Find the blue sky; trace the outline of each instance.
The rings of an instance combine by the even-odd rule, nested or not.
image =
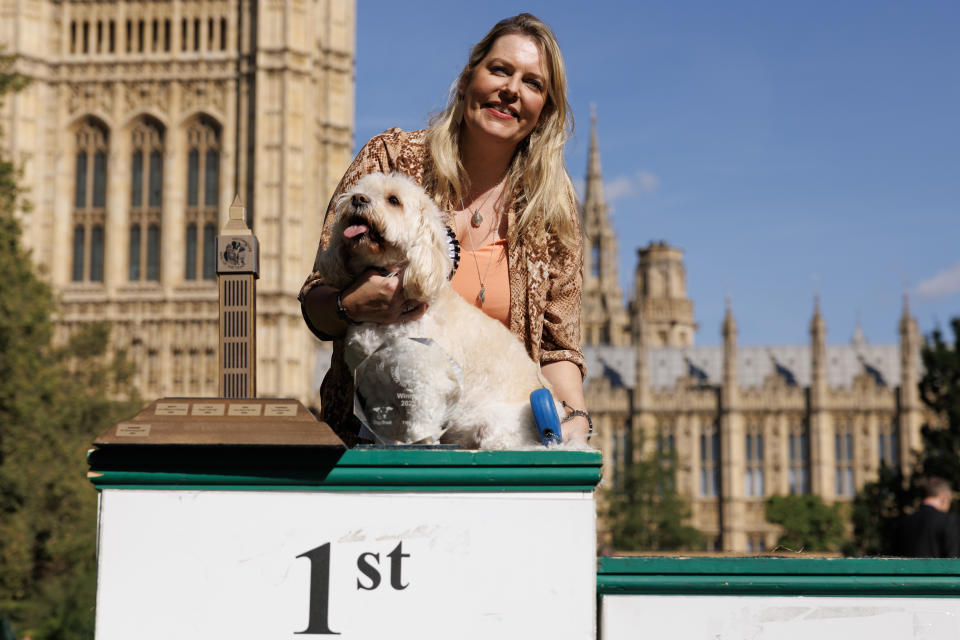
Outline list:
[[[819,290],[830,343],[848,342],[859,319],[870,343],[895,342],[903,292],[909,288],[912,310],[925,334],[960,313],[960,3],[951,1],[651,2],[403,3],[359,0],[357,25],[356,146],[388,127],[419,128],[439,109],[470,48],[500,18],[527,10],[551,24],[564,52],[577,129],[565,152],[571,177],[581,184],[585,173],[591,102],[596,104],[606,190],[620,244],[620,283],[630,295],[638,248],[661,238],[685,251],[689,292],[699,327],[696,344],[718,344],[726,294],[731,296],[742,344],[806,344],[814,293]]]

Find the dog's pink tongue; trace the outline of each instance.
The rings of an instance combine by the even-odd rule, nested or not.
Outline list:
[[[365,225],[351,225],[344,230],[343,234],[345,238],[350,239],[354,238],[367,232],[369,228]]]

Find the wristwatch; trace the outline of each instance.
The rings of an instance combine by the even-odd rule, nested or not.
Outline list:
[[[342,303],[342,291],[338,293],[336,300],[337,315],[342,321],[349,325],[355,326],[361,324],[349,317]]]

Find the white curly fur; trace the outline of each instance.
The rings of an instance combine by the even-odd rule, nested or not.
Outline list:
[[[392,337],[429,338],[436,342],[463,370],[463,383],[458,394],[440,393],[442,387],[449,384],[449,377],[426,358],[406,357],[395,365],[421,403],[407,433],[395,439],[401,442],[449,442],[467,448],[529,448],[540,443],[529,402],[529,393],[548,384],[520,342],[507,328],[461,298],[447,282],[453,264],[447,253],[446,231],[440,211],[421,188],[400,174],[368,174],[356,186],[341,197],[336,206],[336,220],[329,245],[317,263],[324,282],[340,289],[347,286],[367,268],[403,264],[403,293],[413,303],[428,302],[427,312],[418,320],[387,325],[366,323],[347,329],[345,359],[352,373],[360,362]],[[361,215],[372,231],[361,238],[347,239],[343,233]],[[370,204],[360,202],[365,195]],[[364,389],[365,394],[377,391]]]

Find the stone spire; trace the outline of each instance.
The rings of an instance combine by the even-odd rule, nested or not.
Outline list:
[[[831,503],[835,496],[835,485],[833,481],[833,473],[835,465],[832,416],[827,407],[828,398],[826,340],[826,326],[820,311],[819,293],[814,297],[814,311],[810,325],[811,347],[811,380],[809,394],[809,431],[811,455],[810,461],[812,493],[822,496],[827,501]]]
[[[900,378],[899,399],[898,406],[901,446],[901,463],[906,471],[909,467],[910,452],[920,450],[922,446],[921,428],[923,419],[919,391],[919,365],[920,337],[916,321],[911,315],[908,294],[904,293],[902,314],[899,324]]]
[[[608,345],[623,346],[629,343],[629,330],[628,319],[619,283],[617,266],[618,256],[616,237],[609,219],[608,208],[604,198],[602,173],[597,137],[597,122],[595,110],[592,110],[590,145],[582,217],[586,239],[586,248],[582,302],[582,342],[586,345]]]
[[[732,312],[732,304],[729,294],[726,301],[726,310],[722,328],[724,357],[723,364],[723,392],[724,404],[728,407],[736,402],[738,394],[737,379],[737,325]]]
[[[635,365],[634,373],[635,377],[632,395],[631,436],[633,444],[633,459],[635,463],[640,461],[643,455],[649,452],[655,440],[654,436],[656,427],[652,406],[652,391],[650,381],[649,354],[648,346],[649,340],[649,328],[642,318],[630,327],[632,336]],[[637,445],[643,443],[642,447]]]
[[[597,119],[595,105],[591,105],[591,129],[588,156],[588,163],[585,190],[584,207],[586,221],[589,227],[591,223],[601,226],[607,226],[607,210],[604,195],[602,169],[597,138]]]
[[[732,313],[732,300],[730,295],[728,294],[725,301],[725,314],[722,328],[722,332],[725,346],[730,341],[732,341],[734,348],[736,343],[737,327],[735,319]]]
[[[722,329],[723,337],[723,375],[721,393],[720,437],[721,449],[724,453],[721,457],[721,529],[723,550],[728,551],[746,547],[746,534],[743,528],[746,511],[744,499],[745,431],[744,417],[740,406],[737,373],[737,327],[732,311],[732,304],[728,295]]]
[[[903,308],[898,328],[901,339],[906,338],[917,340],[919,336],[916,321],[911,314],[909,300],[909,294],[903,293]],[[919,347],[919,343],[915,346]]]
[[[819,294],[814,297],[814,312],[810,324],[811,346],[812,350],[811,357],[812,368],[811,387],[812,402],[821,403],[826,383],[826,326],[820,310],[820,303]]]
[[[865,347],[868,343],[863,330],[862,323],[859,311],[858,310],[855,329],[851,341],[851,345],[858,349]]]

